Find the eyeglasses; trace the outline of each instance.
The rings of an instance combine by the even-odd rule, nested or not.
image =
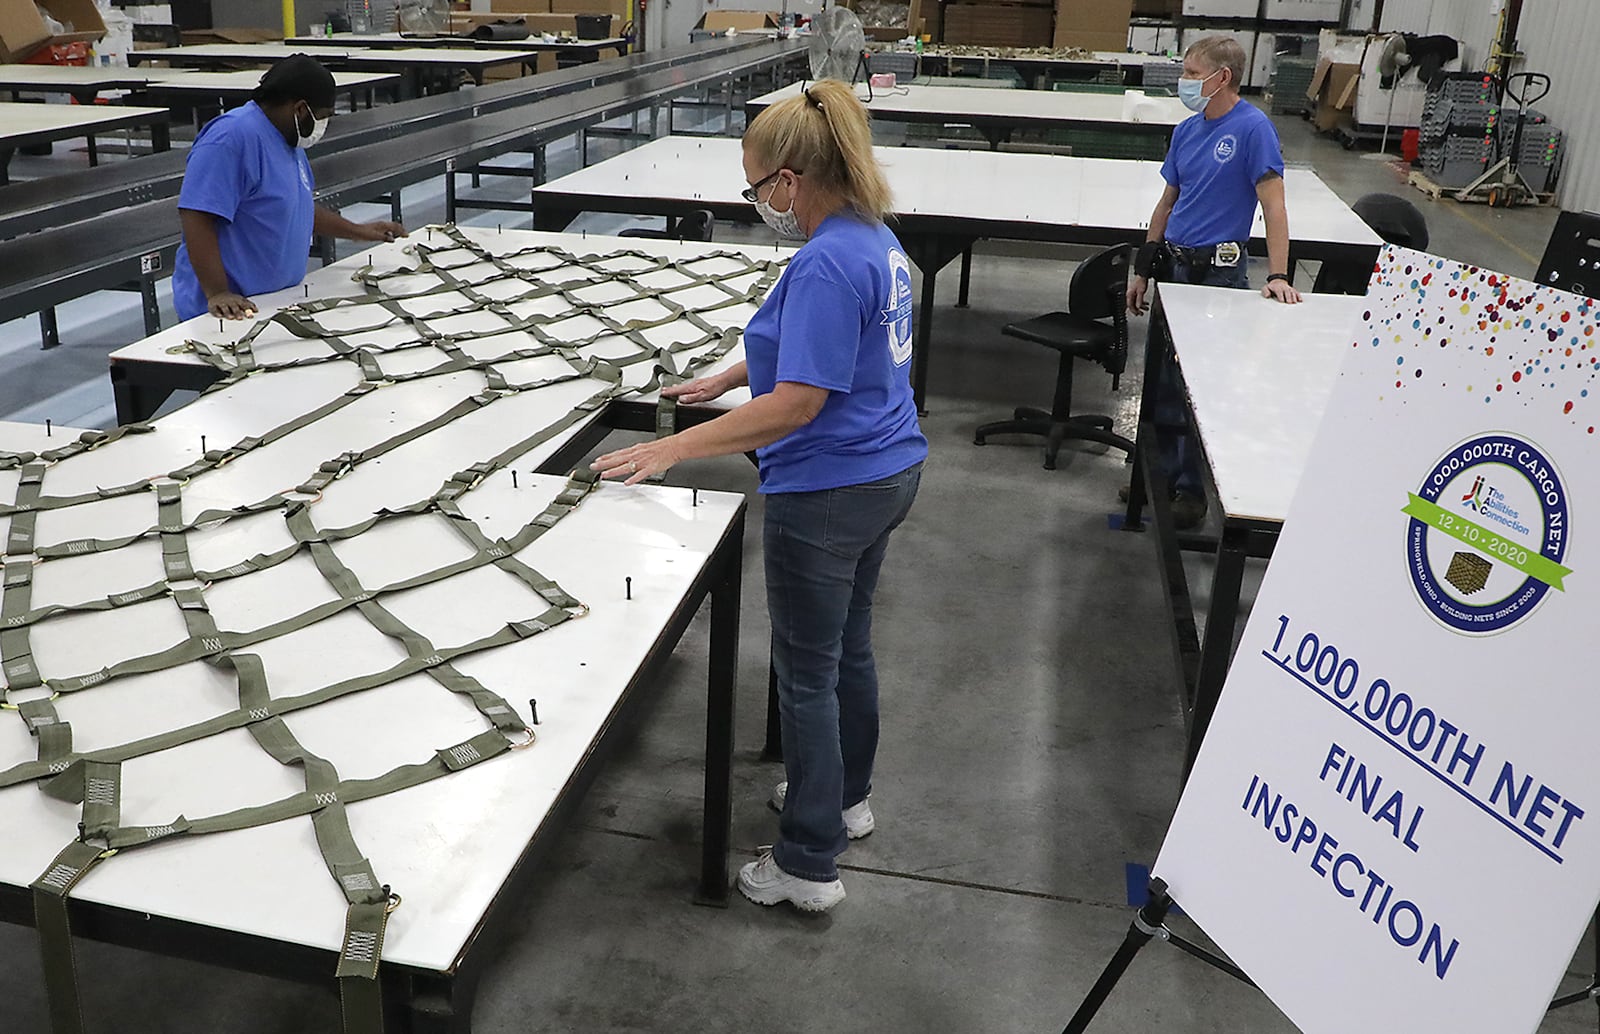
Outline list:
[[[759,203],[759,190],[766,185],[774,180],[784,170],[780,168],[742,191],[741,195],[748,203]]]

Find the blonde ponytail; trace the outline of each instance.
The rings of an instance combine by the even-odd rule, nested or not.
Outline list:
[[[837,80],[825,79],[805,85],[801,96],[788,98],[768,107],[751,122],[743,138],[744,147],[772,169],[788,168],[805,175],[823,189],[840,196],[865,219],[881,220],[892,211],[892,200],[885,177],[872,149],[870,116],[850,86]]]

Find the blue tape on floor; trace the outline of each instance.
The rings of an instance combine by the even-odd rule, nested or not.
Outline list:
[[[1125,512],[1115,512],[1107,515],[1107,522],[1108,530],[1113,531],[1119,531],[1123,530],[1125,521]],[[1150,517],[1141,517],[1140,527],[1148,527],[1150,523]]]
[[[1148,867],[1138,863],[1125,863],[1125,869],[1128,905],[1135,908],[1141,908],[1149,901],[1148,888],[1151,875]],[[1180,915],[1184,913],[1175,904],[1169,913]]]

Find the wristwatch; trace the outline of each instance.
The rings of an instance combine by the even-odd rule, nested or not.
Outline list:
[[[1268,283],[1279,280],[1283,281],[1287,283],[1290,282],[1290,276],[1286,273],[1272,273],[1267,276],[1266,281]]]

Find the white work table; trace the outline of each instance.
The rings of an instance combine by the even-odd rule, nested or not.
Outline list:
[[[449,47],[473,47],[481,49],[514,49],[579,53],[592,55],[602,49],[626,47],[628,41],[621,37],[586,39],[571,37],[547,38],[536,32],[522,39],[508,40],[481,39],[467,35],[419,36],[412,34],[395,32],[373,33],[336,32],[330,35],[314,34],[287,38],[284,43],[294,46],[333,47],[387,49]],[[515,12],[501,16],[507,18],[516,18]]]
[[[1164,185],[1159,163],[1044,155],[879,147],[874,150],[887,175],[901,229],[942,226],[969,231],[974,236],[1109,244],[1141,236]],[[713,138],[664,137],[533,189],[540,228],[556,229],[582,210],[678,215],[697,208],[710,208],[721,217],[755,219],[754,208],[739,195],[745,187],[739,141]],[[1292,248],[1309,259],[1346,251],[1375,253],[1381,242],[1373,231],[1309,169],[1289,168],[1285,180]],[[1264,245],[1264,226],[1258,212],[1253,237]]]
[[[0,421],[0,451],[13,453],[38,452],[66,445],[82,433],[82,429],[47,425],[39,425],[14,421]]]
[[[149,126],[154,151],[165,151],[170,147],[169,114],[167,108],[116,105],[44,104],[0,102],[0,184],[8,182],[7,169],[14,149],[28,145],[82,137],[87,139],[90,165],[98,165],[98,153],[95,141],[96,135],[120,130]]]
[[[610,751],[613,732],[648,690],[703,599],[712,599],[703,897],[725,899],[742,496],[605,483],[517,556],[588,608],[583,618],[451,662],[527,718],[537,698],[536,742],[414,787],[346,806],[356,844],[403,900],[388,922],[383,961],[461,990],[442,996],[463,1011],[497,928],[535,875],[535,862]],[[264,318],[286,303],[361,297],[363,302],[301,312],[381,364],[381,380],[335,354],[324,341],[271,325],[254,340],[255,374],[238,378],[138,432],[61,459],[42,471],[45,497],[90,493],[191,464],[341,398],[343,407],[182,482],[182,516],[254,502],[303,482],[329,458],[356,455],[357,465],[322,489],[306,510],[318,529],[339,529],[429,498],[457,472],[516,447],[524,451],[458,498],[461,511],[491,541],[512,538],[547,507],[568,481],[536,473],[576,438],[594,440],[603,406],[539,446],[525,442],[610,383],[593,375],[532,387],[574,369],[557,355],[509,357],[538,343],[489,310],[454,312],[465,299],[455,291],[407,298],[439,278],[423,272],[383,280],[382,294],[523,389],[482,397],[494,381],[477,367],[440,369],[450,352],[416,342],[409,320],[376,327],[388,313],[349,279],[357,271],[416,270],[404,240],[318,271],[303,289],[257,300]],[[77,917],[95,914],[94,931],[139,948],[196,942],[222,946],[209,961],[248,968],[266,965],[329,977],[344,934],[345,899],[324,865],[310,821],[294,818],[235,831],[170,838],[108,858],[71,889]],[[740,328],[756,306],[744,301],[711,310],[730,295],[696,277],[713,277],[739,291],[776,272],[767,263],[717,246],[462,229],[463,236],[529,273],[509,280],[436,234],[436,262],[488,293],[532,283],[561,289],[506,303],[518,318],[550,316],[542,330],[583,358],[622,359],[641,345],[694,344],[668,359],[679,367],[708,347],[704,331],[627,285],[662,291],[713,328]],[[296,712],[285,721],[304,748],[332,763],[344,785],[429,759],[486,732],[485,715],[421,672]],[[121,823],[152,826],[275,801],[305,791],[304,779],[237,728],[122,762]],[[102,750],[241,708],[229,668],[193,661],[61,693],[55,704],[79,751]],[[376,598],[435,651],[457,648],[539,615],[550,605],[522,581],[489,564]],[[191,639],[175,601],[165,595],[105,611],[58,614],[33,622],[27,645],[44,678],[71,678]],[[274,701],[389,668],[408,654],[355,607],[232,651],[260,657]],[[394,517],[329,546],[367,592],[460,561],[474,553],[440,510]],[[203,596],[219,630],[247,634],[341,595],[304,552],[271,568],[211,582]],[[163,538],[149,534],[130,544],[46,560],[33,567],[31,607],[106,599],[162,577]],[[79,810],[23,782],[0,790],[7,850],[0,854],[0,898],[18,899],[78,832]],[[140,534],[158,522],[153,493],[144,490],[40,512],[35,549]],[[196,570],[215,571],[293,543],[279,508],[190,529],[184,536]],[[251,325],[200,318],[119,352],[180,365],[196,359],[167,351],[187,340],[234,341]],[[14,713],[0,716],[0,773],[32,760],[40,748]],[[0,455],[65,446],[76,434],[0,423]],[[394,438],[477,396],[477,407],[404,443]],[[0,465],[0,503],[16,499],[21,473]],[[648,379],[659,356],[623,369],[627,385]],[[9,691],[15,704],[45,691]]]
[[[919,406],[924,407],[936,276],[940,268],[984,238],[1109,245],[1142,240],[1154,205],[1165,187],[1159,163],[1015,153],[878,147],[874,150],[886,173],[895,202],[895,229],[923,276],[920,309],[916,323],[912,379]],[[542,229],[563,230],[579,212],[597,211],[678,216],[706,208],[719,218],[754,221],[754,208],[739,195],[745,186],[738,140],[667,137],[534,188],[535,224]],[[1381,243],[1376,234],[1309,169],[1290,168],[1285,175],[1292,262],[1302,258],[1371,264]],[[1252,250],[1265,251],[1265,229],[1258,211],[1252,235]]]
[[[83,104],[90,103],[100,92],[138,87],[151,79],[151,72],[122,67],[118,68],[17,64],[0,64],[0,89],[17,93],[69,94]]]
[[[1008,67],[1015,71],[1041,74],[1047,81],[1051,73],[1087,70],[1116,69],[1122,72],[1128,85],[1137,85],[1143,81],[1144,70],[1152,66],[1170,66],[1175,69],[1181,68],[1181,62],[1170,57],[1138,53],[1097,51],[1086,57],[1070,57],[1060,52],[1045,48],[976,47],[936,45],[927,49],[919,58],[924,71],[934,68],[956,70],[978,68],[986,74],[994,66]]]
[[[1133,478],[1135,488],[1123,518],[1126,527],[1140,526],[1145,495],[1169,489],[1161,459],[1175,430],[1157,425],[1157,413],[1166,364],[1175,361],[1183,388],[1190,449],[1197,451],[1209,476],[1211,509],[1221,511],[1217,537],[1185,537],[1176,529],[1170,505],[1162,498],[1151,507],[1157,551],[1165,573],[1161,581],[1178,643],[1183,706],[1192,730],[1191,751],[1197,747],[1225,678],[1240,615],[1244,574],[1248,560],[1270,558],[1343,363],[1363,322],[1364,297],[1304,294],[1302,303],[1288,306],[1251,291],[1160,282],[1157,287],[1145,354],[1145,374]],[[1197,612],[1183,555],[1185,549],[1205,553],[1213,560],[1203,616]]]
[[[1158,284],[1161,308],[1223,511],[1228,517],[1279,523],[1283,522],[1341,364],[1351,350],[1352,334],[1364,307],[1363,297],[1304,294],[1301,305],[1284,305],[1254,292],[1171,283]]]
[[[922,85],[915,82],[890,89],[873,88],[869,101],[866,86],[857,85],[856,92],[876,121],[914,123],[964,123],[995,131],[1019,128],[1115,128],[1170,136],[1172,128],[1192,115],[1176,98],[1139,96],[1137,90],[1124,95],[982,88],[953,85]],[[748,101],[745,108],[750,118],[775,102],[800,95],[803,84],[796,83]]]
[[[183,69],[149,69],[144,81],[133,89],[138,95],[190,104],[212,99],[228,104],[243,103],[251,98],[263,74],[258,70],[218,71],[202,71]],[[334,71],[335,93],[350,96],[352,111],[355,107],[355,94],[365,93],[367,108],[372,106],[373,93],[376,89],[397,86],[402,78],[397,74],[347,71]]]
[[[402,72],[410,75],[415,93],[420,93],[424,72],[462,69],[479,81],[488,69],[507,64],[535,65],[537,54],[533,49],[505,50],[480,49],[469,46],[375,49],[359,47],[319,47],[314,55],[319,61],[336,68]],[[209,44],[135,51],[130,54],[132,64],[161,60],[177,67],[212,67],[239,63],[270,64],[296,54],[306,53],[306,46],[259,43],[255,44]]]

